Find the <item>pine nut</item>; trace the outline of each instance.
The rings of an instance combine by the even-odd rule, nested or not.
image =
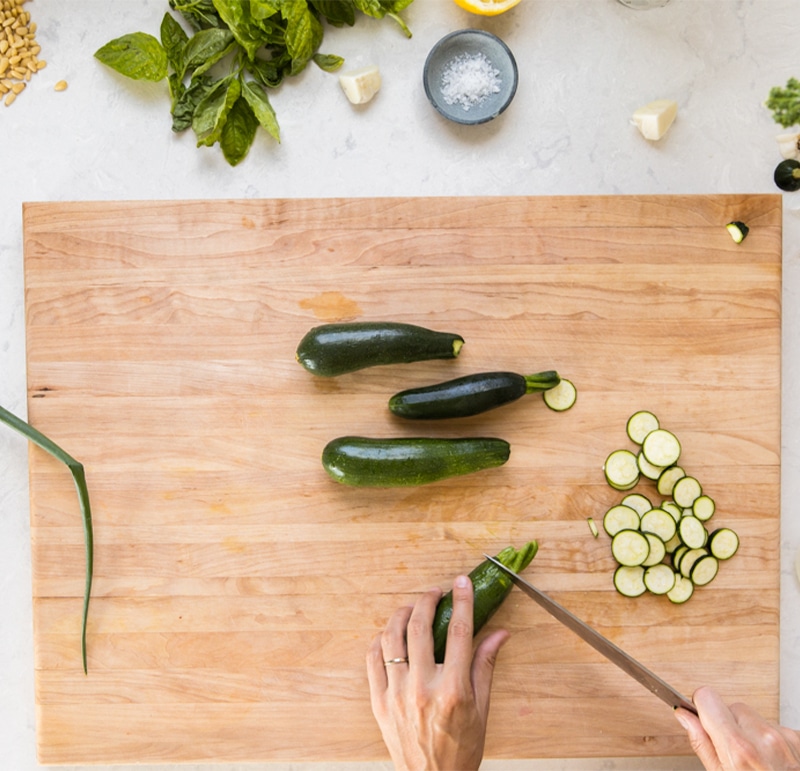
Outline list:
[[[11,92],[10,91],[5,98],[4,103],[6,106],[10,106],[15,100],[17,95],[15,93]]]
[[[66,90],[68,86],[67,82],[64,80],[60,80],[55,84],[54,89],[54,90],[58,92]]]

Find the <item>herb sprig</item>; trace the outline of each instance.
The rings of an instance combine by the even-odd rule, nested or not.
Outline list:
[[[800,81],[795,78],[789,78],[785,87],[775,86],[770,91],[765,106],[772,111],[774,121],[786,129],[800,123]]]
[[[144,32],[129,33],[107,43],[95,52],[95,58],[128,78],[158,82],[167,78],[171,100],[172,130],[180,133],[192,127],[199,147],[219,144],[227,162],[234,167],[247,156],[259,126],[280,143],[280,128],[267,91],[278,87],[286,78],[300,74],[311,60],[324,71],[335,72],[345,61],[338,55],[319,53],[326,23],[336,27],[354,26],[358,13],[377,19],[392,18],[409,38],[412,34],[399,14],[414,0],[169,0],[169,7],[190,26],[191,34],[168,11],[162,19],[159,38]],[[229,68],[220,74],[226,62]]]

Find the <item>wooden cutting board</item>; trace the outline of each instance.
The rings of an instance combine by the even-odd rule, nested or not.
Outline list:
[[[38,758],[43,764],[367,760],[387,757],[369,705],[364,656],[370,641],[397,608],[480,563],[483,553],[537,538],[541,551],[526,573],[535,583],[688,695],[704,682],[776,719],[779,705],[779,525],[781,302],[781,197],[776,195],[474,198],[64,203],[31,203],[24,207],[29,416],[32,422],[86,465],[95,518],[95,584],[89,619],[87,677],[81,670],[79,639],[84,569],[83,537],[74,489],[65,469],[35,448],[30,457]],[[669,709],[515,590],[492,622],[513,632],[496,670],[486,755],[495,758],[682,755],[691,751]],[[741,551],[683,607],[655,595],[628,600],[614,592],[608,537],[593,538],[586,523],[623,497],[604,484],[602,464],[609,451],[626,446],[625,421],[637,409],[652,409],[683,442],[682,463],[718,502],[713,524],[733,527],[741,535]],[[511,441],[511,459],[501,468],[416,489],[368,490],[339,487],[321,469],[320,452],[328,439],[347,435],[496,435]],[[389,318],[462,333],[467,342],[458,360],[376,368],[333,379],[315,379],[294,361],[295,346],[309,328],[324,321]],[[553,368],[576,383],[580,398],[571,412],[553,413],[535,396],[464,422],[416,425],[390,419],[385,402],[395,390],[489,368],[531,372]],[[734,218],[750,225],[749,237],[737,246],[724,228]]]

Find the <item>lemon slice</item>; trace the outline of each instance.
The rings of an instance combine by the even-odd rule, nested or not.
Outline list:
[[[457,5],[463,9],[472,13],[484,16],[492,16],[501,14],[519,4],[521,0],[453,0]]]

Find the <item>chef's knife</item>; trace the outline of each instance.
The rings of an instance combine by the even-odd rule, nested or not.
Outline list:
[[[484,555],[511,578],[513,583],[559,621],[570,629],[608,659],[654,694],[673,708],[681,707],[695,714],[697,710],[690,701],[664,681],[613,643],[586,624],[565,608],[529,583],[513,571],[491,556]]]

